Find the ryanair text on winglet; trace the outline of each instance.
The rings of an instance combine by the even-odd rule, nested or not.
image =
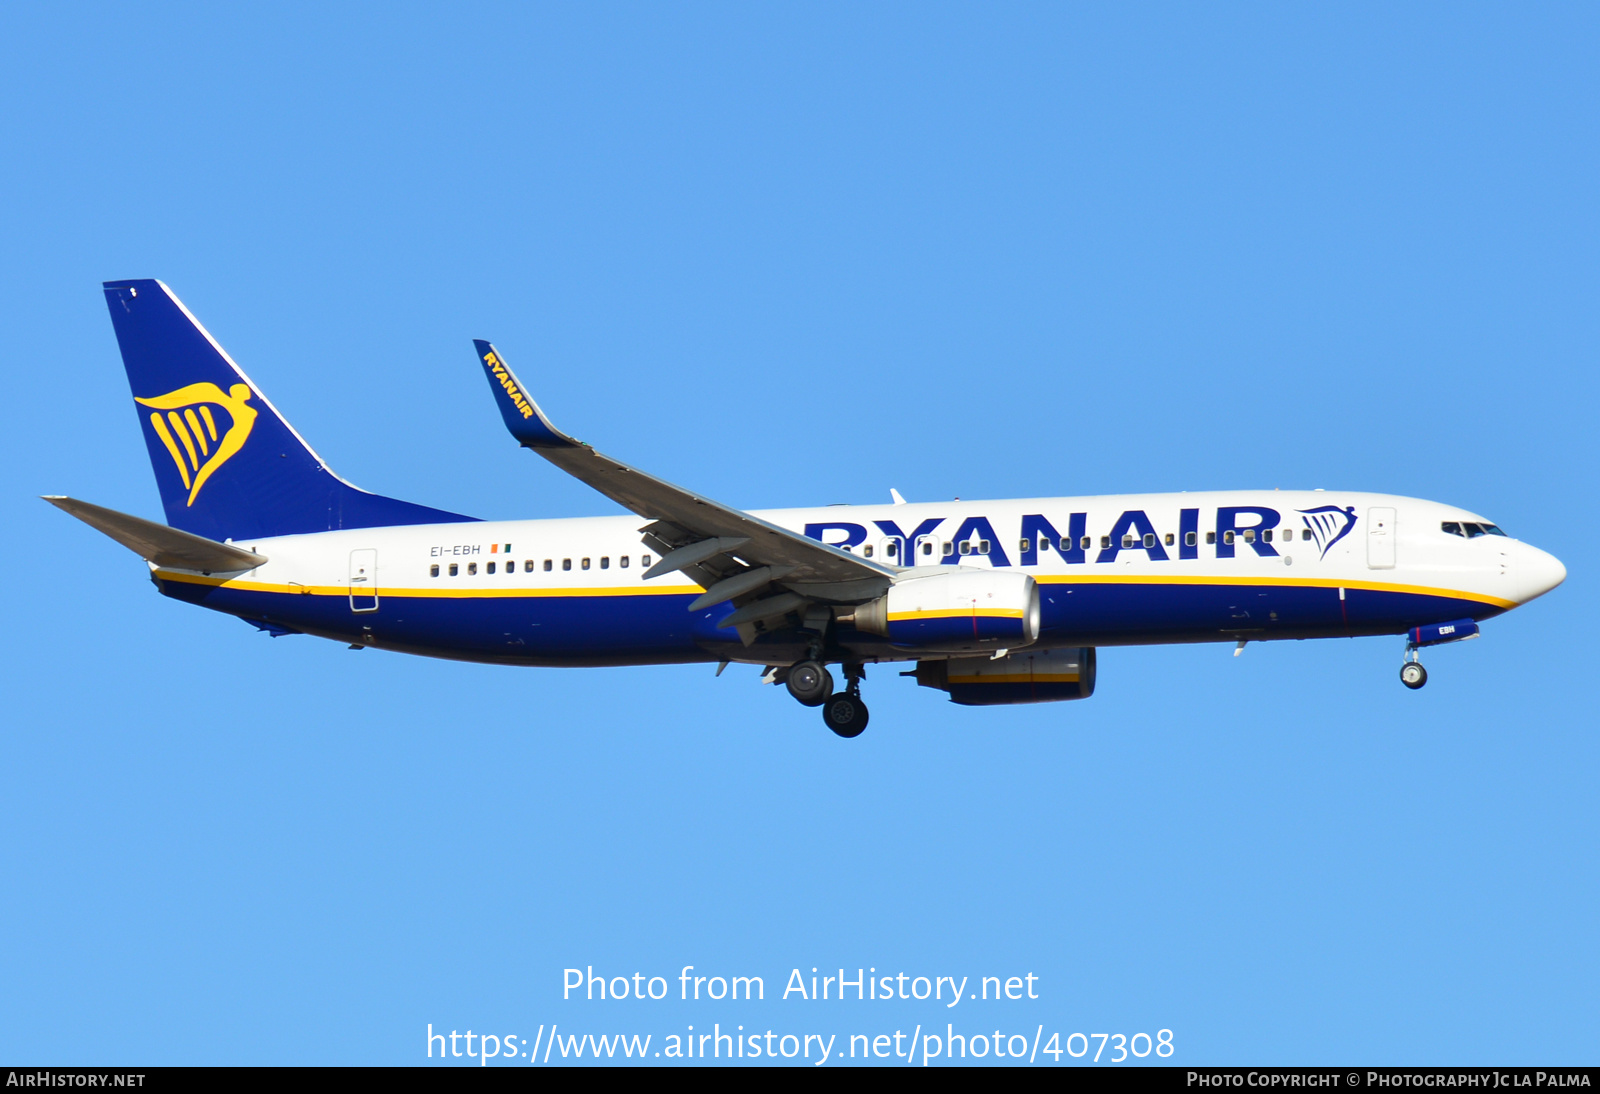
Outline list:
[[[532,418],[534,413],[531,403],[524,396],[506,368],[492,351],[484,355],[484,361],[521,414],[524,419]]]

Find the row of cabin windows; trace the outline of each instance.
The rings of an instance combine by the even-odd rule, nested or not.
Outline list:
[[[1460,524],[1445,521],[1441,529],[1452,534],[1472,536],[1487,534],[1504,535],[1496,526],[1489,524]],[[1123,549],[1154,548],[1157,544],[1157,534],[1147,533],[1140,537],[1130,533],[1122,536],[1121,545]],[[989,554],[992,546],[989,540],[969,541],[959,543],[959,554]],[[899,540],[889,540],[883,547],[885,557],[893,559],[899,555]],[[919,541],[923,556],[932,556],[936,540],[930,537]],[[956,554],[957,545],[947,540],[940,544],[942,557]],[[1079,541],[1079,549],[1086,551],[1092,549],[1093,537],[1084,534]],[[1240,534],[1248,544],[1256,541],[1257,529],[1245,529]],[[1063,554],[1073,549],[1070,537],[1061,537],[1058,548]],[[1185,546],[1197,546],[1197,532],[1185,532]],[[1281,542],[1292,542],[1295,537],[1294,530],[1285,528],[1280,535]],[[1263,542],[1274,542],[1274,529],[1265,529],[1259,534]],[[535,559],[523,561],[523,572],[536,572]],[[1033,548],[1033,540],[1025,539],[1019,542],[1019,550],[1026,552]],[[864,557],[873,558],[875,548],[869,543],[861,548]],[[618,556],[618,568],[630,568],[630,556]],[[1111,537],[1103,534],[1100,538],[1100,549],[1111,548]],[[608,555],[599,559],[599,569],[610,569],[611,560]],[[1165,546],[1175,546],[1175,534],[1169,532],[1164,535]],[[498,563],[491,561],[484,566],[487,574],[496,574]],[[516,572],[516,562],[506,562],[503,571],[509,575]],[[1223,543],[1235,543],[1235,531],[1223,533]],[[562,559],[562,571],[573,570],[573,559]],[[1311,529],[1302,529],[1300,539],[1308,541],[1314,537]],[[640,568],[649,568],[651,555],[641,555]],[[542,569],[546,572],[553,571],[553,559],[544,559]],[[467,575],[477,575],[477,562],[468,562]],[[1206,533],[1206,544],[1215,544],[1218,536],[1212,531]],[[448,567],[449,576],[458,576],[459,564],[451,563]],[[590,570],[591,558],[581,558],[580,569]],[[430,576],[440,577],[440,565],[430,565]],[[1038,541],[1038,549],[1049,549],[1049,541],[1042,537]]]
[[[1142,537],[1129,533],[1121,537],[1121,547],[1125,549],[1157,547],[1158,535],[1146,532]],[[959,554],[988,554],[992,548],[989,540],[962,541],[959,546]],[[927,557],[934,553],[934,539],[928,538],[921,541],[921,553]],[[1061,537],[1057,547],[1063,554],[1074,549],[1071,537]],[[890,540],[884,547],[885,556],[892,558],[898,553],[898,541]],[[1294,530],[1286,528],[1277,534],[1281,542],[1292,542],[1296,536]],[[1239,533],[1248,544],[1257,540],[1257,529],[1246,529]],[[1086,535],[1079,540],[1078,549],[1087,551],[1093,548],[1093,537]],[[1185,546],[1197,546],[1197,532],[1184,533]],[[956,545],[944,541],[941,553],[945,557],[956,553]],[[1274,542],[1275,530],[1265,529],[1260,532],[1261,541]],[[1026,552],[1035,548],[1031,538],[1019,541],[1019,550]],[[1099,545],[1101,549],[1110,549],[1112,545],[1111,535],[1101,535]],[[1176,546],[1176,534],[1168,532],[1162,537],[1166,546]],[[1235,543],[1235,531],[1223,532],[1223,543]],[[1216,544],[1218,535],[1213,531],[1206,533],[1206,544]],[[1048,549],[1052,544],[1042,536],[1037,543],[1038,550]],[[1302,529],[1301,540],[1309,541],[1314,537],[1311,529]],[[869,558],[873,556],[873,548],[870,544],[862,547],[862,554]]]
[[[1121,547],[1125,549],[1157,547],[1158,535],[1146,532],[1142,537],[1129,533],[1121,538]],[[961,541],[958,552],[963,555],[991,553],[991,544],[989,540]],[[921,555],[933,556],[936,541],[929,536],[920,541]],[[899,541],[890,539],[883,547],[884,555],[891,560],[898,555]],[[1276,533],[1280,542],[1288,543],[1295,539],[1295,530],[1286,528]],[[958,546],[945,540],[941,545],[940,555],[948,557],[956,553]],[[1245,529],[1238,533],[1248,543],[1255,543],[1258,534],[1256,529]],[[1057,548],[1064,554],[1073,548],[1071,537],[1062,537]],[[1093,537],[1086,535],[1079,540],[1079,549],[1087,551],[1093,548]],[[1259,532],[1262,542],[1274,542],[1275,529],[1266,529]],[[1185,546],[1197,546],[1197,532],[1184,533]],[[1176,534],[1168,532],[1162,537],[1166,546],[1176,546]],[[1034,548],[1033,540],[1024,539],[1019,542],[1019,550],[1026,552]],[[874,556],[874,546],[867,544],[861,547],[862,556],[870,558]],[[1235,543],[1236,532],[1230,530],[1223,533],[1223,543]],[[1100,549],[1111,549],[1111,535],[1101,535]],[[1314,539],[1311,529],[1302,529],[1299,537],[1306,542]],[[1206,543],[1214,545],[1217,541],[1217,532],[1206,532]],[[1038,549],[1049,549],[1050,542],[1042,536],[1038,541]],[[1452,531],[1454,526],[1447,523],[1444,530]],[[1493,525],[1483,525],[1483,529],[1493,529]],[[1480,535],[1486,533],[1479,531],[1467,534]],[[1495,529],[1490,534],[1504,534]],[[852,549],[846,546],[842,549],[848,552]]]
[[[537,570],[536,560],[529,559],[522,562],[523,573],[533,573]],[[510,575],[517,573],[516,561],[508,561],[503,564],[503,573]],[[478,562],[467,562],[465,574],[472,576],[478,574]],[[619,556],[617,562],[619,568],[624,569],[630,568],[631,556]],[[649,568],[653,557],[646,554],[640,556],[639,563],[640,568]],[[599,569],[610,569],[612,560],[610,556],[600,556]],[[495,575],[499,567],[495,561],[485,563],[485,573]],[[448,576],[459,576],[460,564],[451,562],[448,566]],[[543,572],[552,572],[554,568],[554,559],[543,559],[542,566]],[[580,560],[579,570],[591,570],[592,558],[585,557]],[[568,572],[573,569],[573,558],[561,559],[561,569]],[[442,569],[439,564],[431,564],[430,576],[439,577]]]

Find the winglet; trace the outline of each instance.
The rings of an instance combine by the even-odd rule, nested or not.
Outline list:
[[[576,447],[581,443],[555,429],[491,344],[487,340],[475,339],[474,344],[480,362],[485,368],[492,392],[509,431],[523,446],[533,448]]]

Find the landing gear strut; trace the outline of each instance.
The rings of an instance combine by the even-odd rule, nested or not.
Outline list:
[[[823,715],[825,723],[834,733],[843,738],[853,738],[860,735],[867,726],[869,713],[865,704],[860,697],[860,686],[865,670],[860,664],[846,663],[842,666],[847,682],[847,689],[845,693],[832,696],[823,704]]]
[[[1422,688],[1427,683],[1427,674],[1426,670],[1419,660],[1415,647],[1407,647],[1407,660],[1403,663],[1400,673],[1401,682],[1408,688],[1414,690]]]

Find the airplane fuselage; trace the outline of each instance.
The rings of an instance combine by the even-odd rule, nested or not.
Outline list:
[[[827,507],[756,512],[766,521],[895,568],[933,573],[960,567],[1022,571],[1038,582],[1041,631],[1034,648],[1297,639],[1393,634],[1443,620],[1490,618],[1544,592],[1565,574],[1549,554],[1501,534],[1481,534],[1485,519],[1446,504],[1391,495],[1314,491],[1215,492]],[[717,623],[734,609],[730,602],[686,611],[702,590],[678,572],[643,580],[657,553],[641,543],[638,516],[410,525],[324,532],[238,542],[269,560],[249,572],[216,577],[151,566],[163,593],[282,631],[302,632],[374,647],[468,661],[556,666],[653,664],[727,660],[780,665],[798,655],[782,632],[761,635],[749,646]],[[832,641],[862,661],[909,660],[929,655],[841,625]]]

